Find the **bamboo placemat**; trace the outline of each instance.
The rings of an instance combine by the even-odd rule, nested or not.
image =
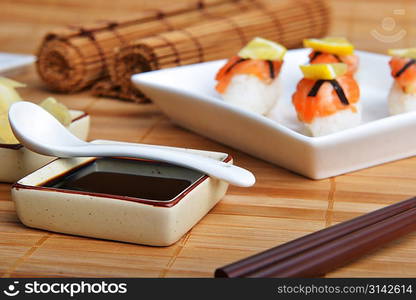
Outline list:
[[[124,141],[151,143],[229,152],[236,159],[236,163],[257,173],[257,184],[252,189],[232,188],[216,207],[176,244],[170,247],[157,248],[50,233],[25,227],[18,221],[13,203],[10,197],[10,184],[0,184],[0,277],[37,276],[144,277],[148,276],[173,277],[211,276],[215,268],[328,226],[416,195],[416,158],[405,159],[326,180],[312,181],[214,142],[172,125],[153,104],[140,105],[93,97],[86,92],[78,94],[55,94],[58,99],[74,109],[85,110],[92,115],[91,139],[116,139]],[[77,14],[84,20],[107,13],[126,14],[135,5],[144,5],[150,2],[122,0],[116,2],[93,0],[70,0],[64,2],[72,5],[66,11],[59,6],[62,1],[38,0],[34,6],[25,0],[5,0],[0,6],[10,3],[9,13],[2,16],[0,23],[9,30],[0,32],[0,42],[7,51],[28,52],[38,40],[39,32],[67,22]],[[416,277],[416,234],[411,234],[326,276],[331,277]],[[363,6],[370,5],[369,9],[357,12],[352,9],[358,1],[332,0],[334,13],[342,16],[333,19],[331,34],[346,35],[356,44],[357,49],[380,51],[384,49],[366,30],[379,23],[381,18],[372,17],[379,6],[387,13],[391,7],[398,5],[408,6],[410,10],[414,5],[413,0],[393,1],[383,0],[365,1]],[[39,101],[52,93],[44,90],[35,70],[15,77],[30,86],[20,91],[24,99]],[[403,26],[409,34],[409,39],[416,34],[414,25],[411,29],[398,20],[397,25]],[[115,11],[113,7],[125,5],[124,10]],[[97,3],[102,6],[92,8]],[[162,0],[153,0],[159,4]]]
[[[331,225],[416,195],[416,158],[406,159],[325,180],[313,181],[285,170],[172,125],[153,104],[142,105],[92,97],[85,92],[77,95],[55,95],[62,101],[71,107],[87,111],[92,116],[91,139],[108,139],[204,149],[230,153],[235,158],[236,164],[251,170],[256,174],[257,184],[250,189],[231,187],[219,204],[177,243],[169,247],[151,247],[65,235],[27,228],[18,221],[13,203],[10,197],[10,184],[0,184],[0,277],[42,276],[135,277],[212,277],[215,268]],[[383,248],[327,275],[329,277],[416,277],[416,234],[414,233],[387,245]],[[51,93],[41,89],[42,85],[33,71],[15,78],[30,84],[28,89],[22,89],[22,96],[27,99],[41,100]]]

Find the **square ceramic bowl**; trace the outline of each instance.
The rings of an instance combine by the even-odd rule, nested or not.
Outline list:
[[[313,179],[321,179],[415,155],[416,151],[416,111],[389,117],[387,106],[387,98],[392,81],[388,64],[389,56],[360,51],[356,51],[360,61],[360,67],[356,77],[360,86],[363,109],[363,121],[360,126],[321,137],[311,137],[304,134],[302,125],[297,119],[296,113],[291,102],[291,97],[302,75],[298,65],[307,63],[310,49],[296,49],[287,52],[280,76],[283,90],[281,99],[268,116],[259,115],[232,105],[221,100],[220,96],[215,90],[215,75],[225,60],[196,64],[134,75],[132,79],[136,86],[155,102],[172,121],[195,132],[245,152]]]
[[[35,153],[20,144],[0,144],[0,162],[1,166],[0,171],[0,182],[15,182],[20,179],[49,162],[55,159],[55,157],[46,156]],[[78,137],[84,140],[87,138],[90,124],[90,116],[82,111],[72,110],[70,112],[73,118],[72,122],[69,126],[69,130]]]
[[[160,162],[123,158],[89,158],[57,159],[20,180],[12,186],[12,198],[15,203],[18,216],[21,222],[27,226],[62,233],[157,246],[167,246],[177,241],[203,217],[224,195],[228,187],[228,183],[207,176],[197,171]],[[232,164],[232,160],[229,154],[185,149],[163,147],[178,151],[185,151],[209,157]],[[109,141],[94,141],[102,144]]]

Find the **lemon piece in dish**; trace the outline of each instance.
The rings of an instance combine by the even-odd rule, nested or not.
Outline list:
[[[10,105],[11,105],[16,102],[22,100],[20,96],[16,90],[15,89],[19,87],[24,87],[25,85],[16,81],[4,77],[0,77],[0,114],[4,114],[8,112]]]
[[[49,97],[40,103],[40,106],[53,115],[59,122],[65,126],[69,126],[71,122],[72,119],[69,111],[67,107],[61,103],[59,103],[56,99],[52,97]]]
[[[278,43],[263,38],[257,37],[252,40],[243,48],[242,48],[238,54],[239,57],[247,59],[251,59],[270,60],[274,61],[275,60],[282,60],[287,50],[286,48]]]
[[[19,142],[16,138],[13,133],[8,119],[8,114],[6,113],[2,113],[4,114],[0,114],[0,143],[5,144],[19,144]]]

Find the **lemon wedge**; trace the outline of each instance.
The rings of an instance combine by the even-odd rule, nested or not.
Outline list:
[[[303,73],[304,78],[311,79],[318,79],[331,80],[343,75],[347,72],[347,65],[343,63],[335,63],[331,64],[321,64],[301,65],[300,68]]]
[[[18,144],[19,142],[14,135],[10,125],[8,117],[8,113],[10,106],[14,103],[22,100],[20,96],[15,89],[21,87],[25,87],[26,85],[21,83],[4,77],[0,77],[0,143],[9,144]],[[72,118],[66,106],[60,103],[55,99],[51,97],[47,97],[40,105],[42,107],[50,113],[61,122],[64,126],[68,126],[71,122]]]
[[[244,48],[242,48],[238,54],[239,57],[249,59],[272,60],[282,60],[287,50],[286,48],[278,43],[263,38],[257,37],[249,42]]]
[[[40,103],[40,106],[53,115],[59,122],[65,126],[69,126],[72,120],[70,113],[67,107],[61,103],[59,103],[56,99],[52,97],[49,97]]]
[[[0,84],[13,88],[27,87],[26,86],[26,84],[20,82],[4,77],[0,77]]]
[[[0,77],[0,114],[3,114],[8,112],[10,105],[22,99],[15,89],[16,88],[20,87],[24,87],[25,85],[16,81],[4,77]]]
[[[8,119],[8,114],[6,113],[2,113],[4,114],[0,114],[0,143],[7,144],[18,144],[19,142],[16,138],[13,133]]]
[[[389,49],[388,51],[388,55],[393,56],[408,58],[416,59],[416,48],[405,48],[401,49]]]
[[[314,38],[310,39],[304,39],[303,43],[304,47],[311,48],[316,51],[324,52],[339,55],[351,55],[354,51],[354,46],[346,39],[342,37],[325,37],[327,38],[318,39]]]

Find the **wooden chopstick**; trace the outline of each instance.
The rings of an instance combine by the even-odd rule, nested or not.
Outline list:
[[[215,277],[308,277],[321,275],[391,240],[416,229],[416,197],[415,197],[387,207],[330,227],[268,250],[215,270]]]

